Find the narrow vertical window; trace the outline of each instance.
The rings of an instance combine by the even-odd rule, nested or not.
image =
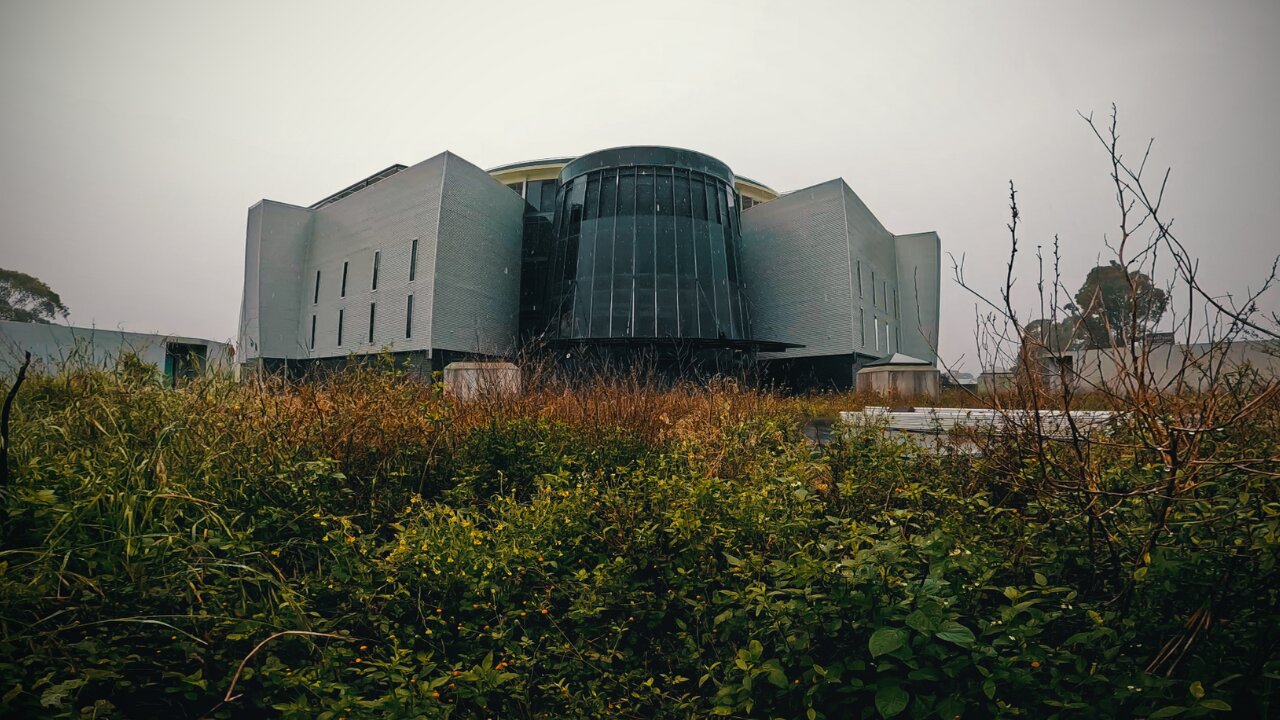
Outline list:
[[[337,344],[340,348],[343,343],[344,310],[340,309],[338,314],[337,335]]]
[[[346,294],[348,271],[348,262],[344,261],[343,265],[341,283],[340,296],[345,298]]]
[[[412,336],[413,318],[413,306],[414,296],[411,294],[407,296],[406,318],[405,337],[410,339]]]
[[[886,321],[885,328],[885,346],[888,353],[893,353],[893,348],[891,328],[892,323]]]
[[[873,307],[878,307],[878,303],[876,295],[876,281],[875,272],[873,269],[871,272],[871,284],[873,296]]]
[[[863,307],[859,307],[859,333],[861,346],[865,349],[866,345],[866,333],[865,314],[865,310]]]
[[[860,259],[856,261],[857,280],[858,294],[859,298],[863,298],[863,285],[861,267],[861,263]]]
[[[371,289],[376,290],[378,286],[378,277],[380,261],[380,251],[375,251],[373,260]]]
[[[311,317],[310,338],[309,343],[309,349],[314,350],[315,346],[316,326],[316,316],[313,314]]]
[[[376,303],[370,303],[369,314],[368,341],[370,343],[374,342],[375,319],[376,315]]]
[[[317,269],[316,273],[314,290],[313,297],[313,304],[318,303],[319,291],[320,289],[321,271]]]
[[[413,238],[411,246],[411,254],[409,270],[409,281],[414,281],[416,276],[416,269],[419,238]]]
[[[877,316],[874,320],[875,348],[878,352],[880,349],[880,329],[879,320]]]

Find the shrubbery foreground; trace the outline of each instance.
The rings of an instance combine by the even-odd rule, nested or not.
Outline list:
[[[1159,498],[1125,496],[1160,460],[1123,449],[1098,453],[1101,498],[1114,491],[1122,501],[1107,505],[1108,538],[1070,503],[1023,492],[1007,461],[961,453],[925,454],[870,432],[849,431],[816,448],[800,432],[808,402],[735,387],[654,389],[636,381],[600,381],[571,393],[547,388],[516,399],[456,406],[434,386],[391,372],[357,370],[309,385],[199,381],[174,391],[126,373],[74,372],[28,379],[17,401],[11,451],[13,485],[3,489],[4,550],[0,555],[0,715],[41,717],[504,717],[1194,717],[1218,712],[1260,717],[1275,713],[1280,681],[1280,501],[1276,475],[1224,466],[1175,503],[1155,546],[1136,571],[1127,561],[1150,535]],[[1214,459],[1275,457],[1280,449],[1276,407],[1268,407],[1247,427],[1209,439]]]

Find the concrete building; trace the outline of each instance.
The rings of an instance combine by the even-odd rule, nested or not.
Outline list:
[[[1280,377],[1280,343],[1273,341],[1239,341],[1228,343],[1198,343],[1188,344],[1169,341],[1153,344],[1139,365],[1145,373],[1148,386],[1169,392],[1196,392],[1206,390],[1216,381],[1240,380],[1247,376],[1267,381]],[[1117,382],[1134,361],[1113,348],[1098,348],[1039,353],[1036,359],[1041,381],[1051,386],[1060,387],[1062,382],[1069,382],[1078,391],[1108,388],[1120,389]]]
[[[733,173],[725,163],[701,153],[673,148],[639,146],[500,166],[486,172],[447,152],[410,167],[395,165],[307,207],[264,200],[249,210],[240,340],[242,359],[249,367],[300,369],[382,351],[438,370],[455,358],[502,357],[531,340],[583,355],[653,351],[661,355],[710,354],[718,358],[758,357],[784,378],[851,387],[858,366],[899,351],[935,363],[941,245],[936,233],[896,236],[887,231],[841,179],[785,195]]]
[[[184,378],[211,372],[235,370],[234,351],[229,344],[196,338],[48,324],[0,321],[0,377],[14,374],[22,364],[26,351],[31,353],[33,370],[39,372],[54,372],[67,368],[113,368],[128,355],[163,373],[170,385]]]

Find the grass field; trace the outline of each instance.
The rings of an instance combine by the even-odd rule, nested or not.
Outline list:
[[[785,397],[727,383],[659,388],[634,379],[598,380],[573,390],[547,385],[515,398],[456,405],[433,384],[391,371],[364,368],[303,385],[209,378],[172,391],[141,371],[73,372],[28,379],[15,406],[0,563],[0,715],[15,717],[243,718],[864,717],[1265,717],[1280,714],[1280,467],[1230,461],[1280,456],[1280,407],[1264,407],[1247,426],[1205,438],[1213,465],[1162,514],[1160,494],[1133,491],[1163,471],[1160,456],[1122,442],[1093,450],[1088,491],[1035,484],[1041,458],[1006,454],[923,453],[867,430],[838,432],[828,446],[813,446],[800,432],[807,419],[860,405],[854,396]]]

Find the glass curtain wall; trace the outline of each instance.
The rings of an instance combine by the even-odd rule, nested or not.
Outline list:
[[[750,340],[739,278],[739,210],[732,184],[721,177],[684,167],[636,165],[593,170],[565,181],[559,189],[553,230],[554,240],[548,285],[551,335],[563,339],[620,338],[653,339],[678,338],[732,340]]]

